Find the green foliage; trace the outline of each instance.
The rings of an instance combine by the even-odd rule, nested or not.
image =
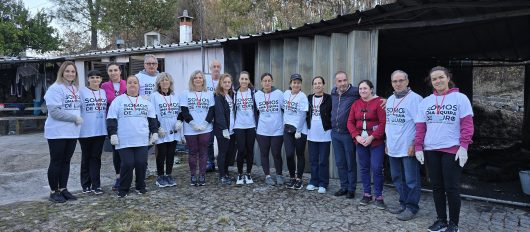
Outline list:
[[[31,16],[28,11],[21,2],[10,0],[0,0],[0,55],[12,56],[16,56],[27,49],[31,48],[39,52],[44,52],[57,50],[60,41],[54,28],[50,26],[50,18],[43,12],[38,12],[35,16]]]

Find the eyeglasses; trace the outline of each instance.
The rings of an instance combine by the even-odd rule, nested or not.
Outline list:
[[[145,65],[154,66],[158,64],[159,63],[144,63]]]
[[[393,84],[402,83],[403,83],[407,80],[405,79],[402,79],[398,80],[393,80],[391,81]]]

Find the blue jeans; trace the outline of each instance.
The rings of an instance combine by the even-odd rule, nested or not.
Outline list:
[[[420,164],[414,156],[408,156],[406,157],[389,157],[391,175],[393,183],[396,189],[399,194],[399,202],[402,208],[407,208],[414,214],[418,212],[419,208],[419,202],[421,194],[420,169]]]
[[[383,183],[384,179],[383,174],[384,148],[384,143],[374,147],[370,145],[367,147],[362,146],[364,145],[357,144],[357,154],[359,158],[359,162],[361,178],[362,179],[363,189],[365,194],[371,195],[371,178],[370,171],[373,175],[374,187],[374,192],[376,197],[381,197],[383,190]]]
[[[316,142],[308,141],[309,158],[311,166],[311,178],[309,184],[320,187],[328,188],[329,182],[329,166],[330,142]]]
[[[349,133],[340,133],[332,131],[331,133],[333,150],[335,156],[335,160],[340,180],[340,186],[341,190],[346,190],[351,192],[355,192],[356,185],[357,179],[357,164],[355,156],[355,148],[352,137]]]

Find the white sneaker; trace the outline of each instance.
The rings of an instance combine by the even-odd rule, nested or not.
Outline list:
[[[246,174],[245,177],[245,183],[248,184],[252,184],[254,183],[250,174]]]
[[[237,176],[236,185],[243,185],[245,182],[243,175],[239,175]]]
[[[317,188],[317,187],[311,184],[308,184],[306,188],[306,190],[311,191],[318,189]]]
[[[322,194],[326,193],[326,188],[322,187],[319,187],[318,189],[318,193]]]

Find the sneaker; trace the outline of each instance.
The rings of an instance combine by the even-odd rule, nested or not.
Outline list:
[[[116,178],[115,182],[112,188],[113,191],[118,191],[120,184],[120,179],[118,178]]]
[[[92,192],[93,191],[89,188],[91,187],[83,187],[82,192],[83,194],[87,194]]]
[[[303,187],[303,180],[301,179],[297,179],[295,182],[294,187],[293,185],[293,189],[298,190],[302,189]]]
[[[77,197],[76,197],[72,194],[66,189],[65,189],[60,192],[63,197],[67,200],[73,200],[71,201],[77,200]]]
[[[295,178],[291,178],[289,182],[286,184],[286,188],[293,189],[294,189],[295,183],[296,185],[296,180]]]
[[[194,176],[191,176],[191,186],[197,186],[197,180],[196,176],[192,175]]]
[[[104,193],[102,189],[101,188],[97,188],[91,191],[96,195],[100,195]]]
[[[384,202],[383,198],[379,198],[375,199],[375,204],[376,208],[383,210],[385,210],[387,207],[385,203]]]
[[[119,198],[124,198],[128,196],[128,193],[124,191],[118,191],[117,196]]]
[[[250,174],[248,172],[245,176],[245,183],[248,184],[252,184],[254,183]]]
[[[205,186],[206,184],[206,180],[204,175],[200,175],[202,176],[199,176],[198,183],[199,186]]]
[[[326,193],[326,188],[324,187],[319,187],[318,189],[318,193],[321,194],[322,194]]]
[[[240,174],[237,176],[236,185],[243,185],[245,182],[244,178],[242,174]]]
[[[359,203],[360,205],[365,206],[369,204],[370,204],[370,203],[372,200],[372,196],[370,196],[364,195],[360,202]]]
[[[63,203],[67,201],[61,193],[62,192],[56,191],[55,191],[51,193],[50,194],[49,200],[55,203]]]
[[[346,198],[349,199],[354,199],[355,197],[355,192],[349,191],[348,192],[346,195]]]
[[[230,177],[226,176],[224,177],[220,177],[219,180],[220,184],[223,185],[231,185],[232,183],[232,179],[231,181]]]
[[[165,176],[166,180],[167,186],[170,187],[176,186],[176,181],[171,177],[173,176],[167,175]]]
[[[274,186],[275,185],[274,181],[270,175],[268,176],[266,176],[265,181],[266,184],[270,186]]]
[[[143,195],[147,193],[147,191],[144,187],[144,189],[136,189],[136,191],[139,195]]]
[[[283,186],[285,183],[284,177],[281,175],[277,175],[276,178],[276,184],[279,186]]]
[[[400,205],[396,205],[398,206],[395,206],[388,208],[388,211],[392,214],[400,214],[406,210],[406,208]]]
[[[335,195],[333,196],[342,196],[347,194],[348,192],[347,190],[341,189],[333,194]]]
[[[165,176],[158,176],[156,180],[156,185],[161,188],[168,187],[168,184],[166,180]]]
[[[447,229],[446,228],[445,232],[459,232],[458,226],[453,223],[454,222],[449,222]]]
[[[399,214],[397,215],[397,219],[402,221],[406,221],[410,220],[414,218],[416,214],[412,213],[413,212],[408,209],[405,210],[404,210]]]
[[[428,229],[429,232],[439,232],[446,231],[446,230],[448,227],[447,221],[442,219],[437,219]]]
[[[308,184],[306,188],[306,190],[311,191],[318,189],[317,188],[317,187],[311,184]]]

